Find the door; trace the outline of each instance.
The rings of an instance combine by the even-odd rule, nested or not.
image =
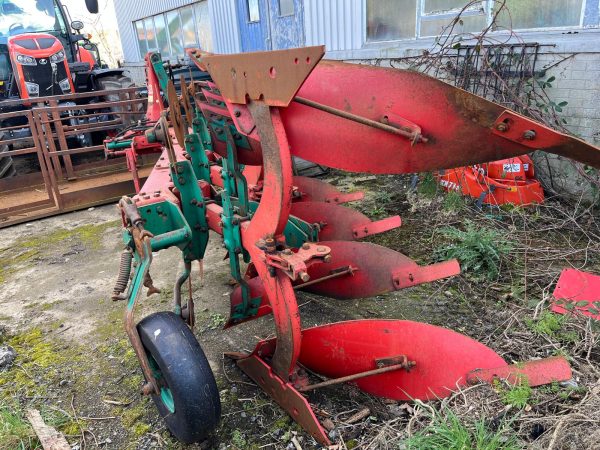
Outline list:
[[[240,31],[241,47],[243,52],[299,47],[304,46],[303,0],[237,0],[238,14],[238,22]]]
[[[241,48],[243,52],[270,50],[271,48],[269,40],[269,17],[266,0],[237,0],[238,12],[238,21],[240,32],[241,44]]]
[[[266,0],[269,2],[271,42],[271,50],[299,47],[304,46],[303,4],[303,0]]]

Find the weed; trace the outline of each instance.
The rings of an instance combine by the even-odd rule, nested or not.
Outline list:
[[[374,200],[378,203],[382,203],[380,204],[386,205],[392,202],[395,193],[385,189],[379,189],[374,195]]]
[[[454,258],[458,259],[463,270],[472,272],[492,280],[498,278],[501,258],[509,253],[513,246],[503,235],[496,230],[485,227],[479,227],[471,221],[466,221],[466,227],[464,231],[449,226],[441,230],[442,235],[454,242],[436,250],[436,255],[440,260]]]
[[[209,316],[209,321],[208,328],[210,329],[214,329],[221,328],[226,322],[226,318],[222,315],[219,313],[211,313]]]
[[[231,442],[234,447],[238,449],[242,449],[246,448],[247,444],[246,440],[243,434],[237,429],[233,431],[231,438]]]
[[[535,333],[539,335],[543,335],[555,339],[564,343],[574,343],[578,341],[579,337],[577,331],[568,331],[564,330],[564,326],[569,316],[556,314],[549,311],[544,311],[540,317],[536,320],[528,319],[525,322],[530,329]]]
[[[449,191],[445,196],[443,202],[443,206],[444,210],[452,212],[458,212],[462,210],[465,205],[464,199],[462,195],[458,192],[454,191]]]
[[[504,421],[494,430],[490,429],[483,419],[470,423],[463,423],[449,408],[439,412],[428,413],[431,420],[430,425],[411,436],[404,444],[407,449],[419,450],[423,449],[434,450],[464,450],[468,449],[487,450],[514,450],[522,448],[510,426],[510,422]]]
[[[372,217],[380,217],[386,214],[388,214],[387,213],[384,207],[377,205],[375,205],[369,212]]]
[[[438,191],[438,184],[432,172],[429,172],[421,175],[419,184],[417,188],[417,192],[422,195],[428,198],[433,198]]]
[[[533,392],[531,388],[528,383],[523,380],[522,382],[514,386],[509,387],[508,389],[500,387],[499,392],[501,396],[504,403],[520,409],[525,408],[529,402]],[[495,384],[495,388],[499,386]]]

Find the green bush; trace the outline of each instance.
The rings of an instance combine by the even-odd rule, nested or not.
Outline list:
[[[513,244],[509,241],[498,231],[490,228],[479,226],[470,221],[466,221],[465,231],[452,227],[441,228],[441,234],[452,242],[436,250],[436,255],[439,260],[455,258],[460,262],[463,271],[469,271],[492,280],[498,278],[502,257],[508,254],[513,248]]]

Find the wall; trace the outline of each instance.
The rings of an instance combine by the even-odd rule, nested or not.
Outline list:
[[[547,91],[551,100],[557,103],[568,101],[561,114],[567,121],[566,127],[570,132],[595,145],[600,145],[600,35],[599,2],[588,0],[583,21],[583,27],[567,30],[519,31],[519,39],[524,42],[547,44],[538,60],[537,68],[548,68],[545,79],[554,76],[555,80]],[[306,45],[326,44],[326,58],[343,60],[354,63],[390,65],[391,60],[414,57],[434,48],[435,42],[433,38],[383,42],[366,42],[366,13],[365,2],[360,0],[333,0],[326,2],[315,0],[305,0]],[[537,153],[535,157],[539,175],[547,187],[552,188],[575,199],[582,195],[591,200],[595,188],[580,175],[581,168],[574,167],[570,162],[557,157]],[[497,32],[498,41],[504,42],[508,37]]]

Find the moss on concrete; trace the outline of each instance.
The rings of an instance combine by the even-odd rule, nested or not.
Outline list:
[[[94,250],[101,248],[101,242],[104,232],[109,229],[120,225],[120,221],[110,221],[105,223],[84,225],[73,229],[60,228],[49,233],[32,237],[18,239],[9,247],[0,250],[0,283],[6,281],[13,273],[31,266],[34,261],[49,254],[51,249],[66,241],[83,244],[86,248]]]

